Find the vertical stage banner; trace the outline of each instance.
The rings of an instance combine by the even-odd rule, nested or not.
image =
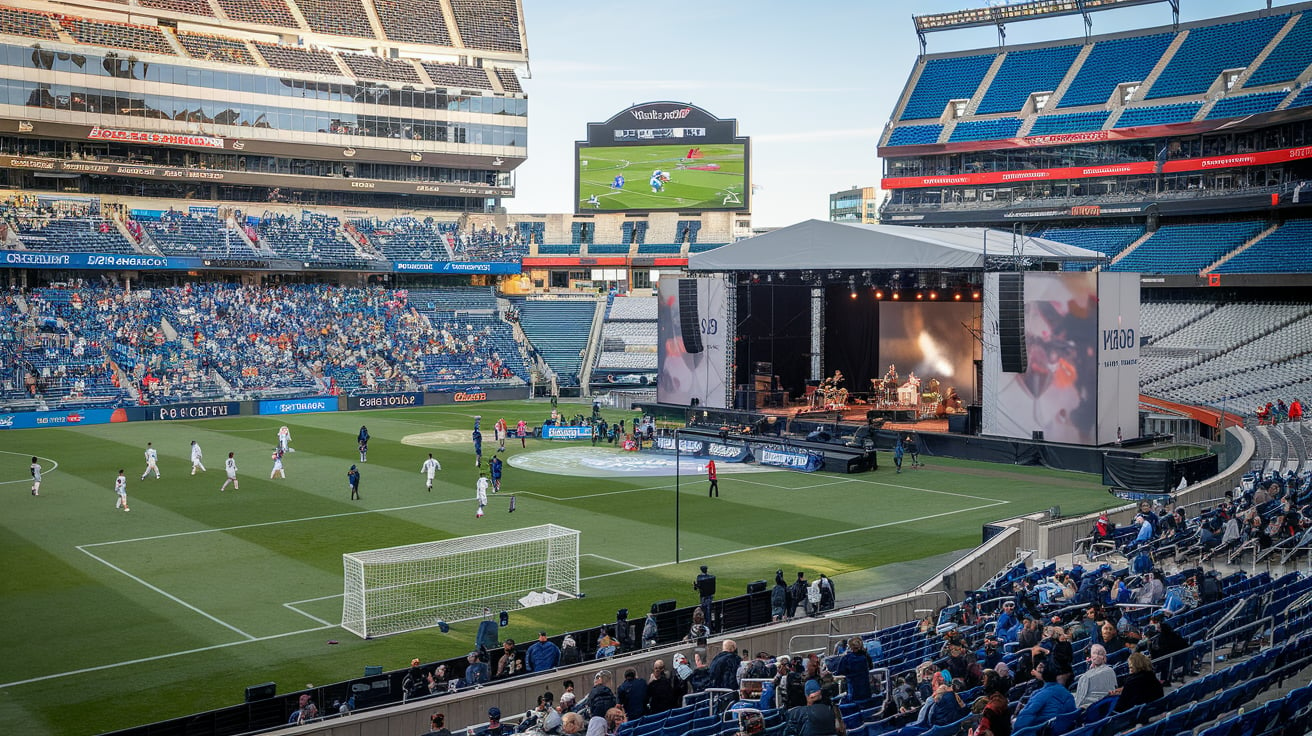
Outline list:
[[[695,399],[699,405],[711,408],[725,408],[727,404],[727,334],[729,327],[727,316],[727,289],[724,280],[716,278],[683,278],[667,276],[660,279],[658,290],[658,365],[657,400],[662,403],[690,405]]]
[[[1098,405],[1097,444],[1104,445],[1138,436],[1140,301],[1140,278],[1138,273],[1115,272],[1098,274]]]

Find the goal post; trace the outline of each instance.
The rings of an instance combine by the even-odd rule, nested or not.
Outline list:
[[[536,593],[546,597],[539,602],[549,602],[555,597],[576,597],[579,592],[579,531],[551,524],[540,526],[343,554],[344,587],[341,627],[365,639],[435,626],[441,621],[454,622],[482,617],[486,612],[522,608],[521,599]]]

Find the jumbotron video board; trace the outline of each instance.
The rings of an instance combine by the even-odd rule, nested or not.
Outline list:
[[[575,212],[627,212],[723,210],[742,211],[749,210],[750,184],[750,139],[737,136],[737,120],[721,119],[694,105],[672,102],[649,102],[630,107],[602,123],[588,123],[586,140],[576,142]]]

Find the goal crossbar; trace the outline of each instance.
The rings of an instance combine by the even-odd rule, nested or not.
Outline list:
[[[578,595],[578,531],[549,524],[540,526],[343,554],[344,584],[342,627],[365,638],[436,626],[439,621],[452,622],[478,618],[494,610],[522,608],[521,599],[545,601]]]

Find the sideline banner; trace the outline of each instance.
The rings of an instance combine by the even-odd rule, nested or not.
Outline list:
[[[240,402],[214,402],[212,403],[194,403],[152,406],[144,407],[145,420],[167,420],[204,419],[240,415]]]
[[[681,438],[678,443],[678,454],[693,457],[710,457],[722,462],[736,463],[749,461],[753,456],[746,445],[730,444],[710,441],[702,439],[693,439]],[[674,436],[666,435],[654,437],[653,447],[656,451],[671,454],[676,452]]]
[[[2,250],[0,254],[0,262],[7,266],[23,268],[86,268],[152,270],[192,270],[204,268],[204,259],[191,257],[157,256],[142,254],[116,254]]]
[[[22,429],[61,426],[73,426],[112,423],[127,422],[129,418],[125,408],[115,408],[113,409],[90,409],[63,411],[19,412],[0,414],[0,429]]]
[[[313,397],[277,400],[259,400],[257,410],[260,415],[269,415],[329,412],[338,411],[338,398],[330,395],[325,397]]]
[[[591,438],[593,434],[593,429],[589,426],[574,426],[546,425],[541,428],[541,437],[544,439],[555,439],[574,440]]]
[[[759,448],[756,453],[758,464],[765,465],[784,467],[805,472],[813,472],[819,470],[823,465],[823,457],[819,455],[808,452],[767,448]]]
[[[376,394],[347,397],[346,410],[359,410],[412,407],[424,405],[424,394],[416,392],[407,392],[403,393]]]

